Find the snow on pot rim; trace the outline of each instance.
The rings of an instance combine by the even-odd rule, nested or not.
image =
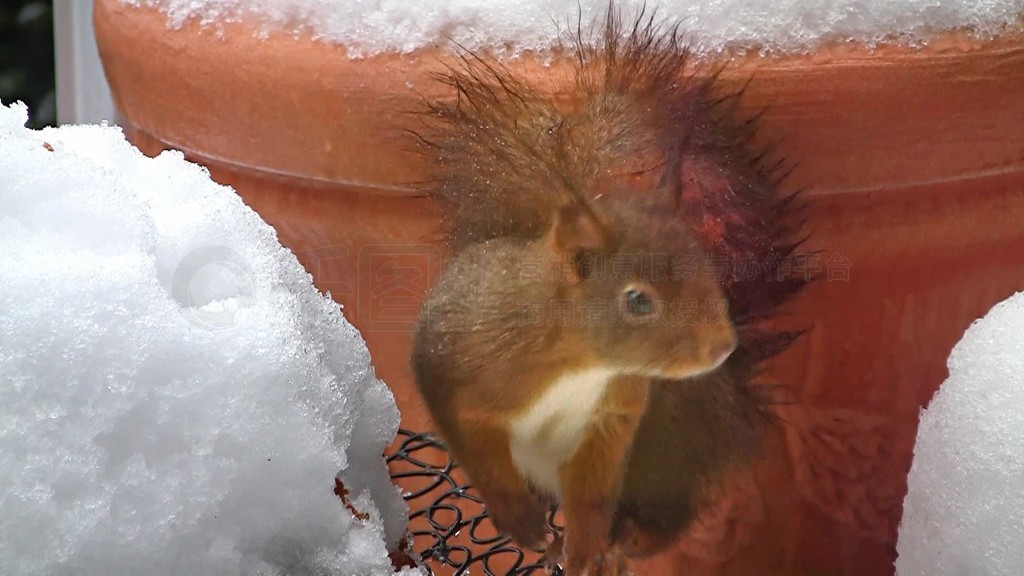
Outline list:
[[[557,36],[574,23],[599,21],[608,5],[608,0],[583,0],[568,8],[564,2],[548,0],[516,0],[500,3],[487,0],[424,0],[413,4],[331,0],[120,0],[124,4],[157,8],[167,15],[167,28],[177,29],[192,21],[223,34],[225,24],[244,22],[254,23],[261,38],[276,33],[300,35],[346,47],[351,58],[393,53],[410,54],[448,40],[470,49],[498,50],[508,57],[555,48]],[[712,53],[730,50],[784,53],[805,53],[834,38],[870,46],[889,43],[924,44],[937,32],[968,28],[976,37],[991,37],[1017,23],[1022,8],[1013,0],[991,0],[985,4],[970,0],[734,0],[707,2],[690,0],[614,0],[615,6],[627,15],[643,11],[685,25],[690,43],[699,53]]]
[[[130,131],[137,131],[200,159],[282,176],[403,194],[411,192],[429,169],[410,151],[405,129],[415,129],[420,121],[409,113],[423,109],[421,98],[444,98],[453,96],[431,79],[452,53],[423,41],[405,53],[383,52],[354,59],[342,44],[317,40],[314,33],[283,34],[265,22],[231,18],[211,24],[155,8],[135,7],[118,0],[98,0],[94,6],[97,38],[112,93]],[[946,16],[964,18],[973,29],[932,30],[924,47],[897,43],[872,47],[865,42],[835,41],[820,35],[814,49],[767,57],[754,54],[733,57],[722,82],[737,88],[752,78],[745,100],[746,113],[768,106],[764,132],[783,139],[782,153],[800,160],[790,184],[819,193],[900,188],[998,170],[1019,159],[1024,133],[1016,128],[1024,118],[1022,107],[1011,103],[1024,101],[1024,36],[1018,23],[1007,25],[1011,11],[999,12],[985,27],[967,8]],[[543,52],[524,52],[507,65],[555,91],[567,92],[572,85],[568,63]],[[194,6],[232,6],[236,3],[210,1]]]

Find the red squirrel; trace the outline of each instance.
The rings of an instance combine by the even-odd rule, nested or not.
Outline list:
[[[768,399],[752,381],[760,362],[784,350],[796,335],[768,332],[758,324],[802,288],[801,278],[773,278],[776,270],[794,257],[796,197],[776,194],[778,175],[749,145],[753,124],[733,118],[735,97],[717,95],[716,75],[700,77],[690,71],[690,55],[674,28],[663,30],[642,13],[627,26],[610,4],[600,40],[592,44],[576,34],[571,49],[577,64],[575,90],[568,99],[543,94],[497,62],[465,51],[460,65],[437,77],[457,91],[456,102],[429,102],[428,130],[420,134],[423,150],[438,171],[427,192],[446,210],[448,239],[454,253],[427,297],[414,337],[412,367],[419,390],[450,451],[479,491],[496,526],[525,547],[543,545],[546,508],[557,502],[565,517],[564,540],[547,551],[548,562],[564,561],[567,575],[624,573],[624,558],[647,556],[669,547],[707,503],[707,491],[728,471],[751,460],[769,421]],[[710,258],[750,257],[763,266],[753,278],[715,269]]]

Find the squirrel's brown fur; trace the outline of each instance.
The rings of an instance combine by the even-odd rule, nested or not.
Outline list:
[[[553,98],[526,83],[496,61],[464,51],[460,65],[437,77],[456,91],[456,102],[430,102],[427,130],[421,133],[423,148],[438,172],[427,191],[445,208],[448,239],[456,255],[495,239],[535,242],[550,233],[560,206],[576,201],[645,203],[654,189],[669,189],[674,201],[655,218],[642,220],[646,228],[670,221],[685,223],[707,252],[726,265],[718,278],[739,337],[738,347],[721,369],[685,382],[655,377],[644,389],[646,407],[635,426],[609,536],[635,555],[647,555],[668,546],[708,503],[708,492],[731,470],[748,464],[757,452],[766,427],[772,424],[771,397],[757,378],[761,364],[786,349],[797,334],[765,330],[760,323],[793,298],[808,281],[806,276],[781,273],[794,268],[800,207],[797,196],[779,194],[780,165],[750,146],[756,122],[735,117],[739,93],[721,94],[716,73],[698,74],[676,28],[662,29],[643,12],[627,26],[610,3],[601,37],[594,43],[576,33],[568,48],[577,60],[575,90],[566,98]],[[665,234],[676,228],[665,223]],[[420,361],[430,352],[420,349]],[[481,352],[479,362],[492,357]]]

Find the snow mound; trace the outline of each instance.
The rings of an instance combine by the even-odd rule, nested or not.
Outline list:
[[[193,19],[208,25],[243,20],[260,22],[264,33],[281,30],[347,45],[352,56],[365,56],[391,51],[406,53],[452,39],[472,49],[511,47],[512,56],[526,49],[550,49],[554,36],[576,24],[578,16],[585,23],[603,16],[608,0],[504,0],[427,0],[405,1],[383,0],[120,0],[128,5],[156,7],[168,14],[170,27],[176,28]],[[827,39],[837,38],[873,44],[891,40],[922,41],[933,31],[966,28],[987,36],[1019,22],[1024,6],[1017,0],[620,0],[615,3],[627,14],[634,14],[644,5],[670,21],[682,21],[698,51],[716,51],[729,47],[783,51],[804,51]]]
[[[1020,293],[995,306],[986,316],[973,324],[953,350],[948,363],[950,375],[921,416],[898,543],[896,567],[899,576],[1024,575],[1024,394],[1024,293]]]
[[[171,151],[148,159],[125,141],[119,129],[103,126],[76,126],[36,131],[26,129],[27,109],[18,104],[0,108],[0,573],[7,575],[294,575],[301,574],[380,575],[394,573],[387,555],[405,529],[406,510],[399,491],[390,481],[381,452],[396,434],[399,416],[391,393],[373,374],[364,343],[333,301],[319,293],[293,254],[280,245],[274,232],[228,188],[213,183],[205,170]],[[356,509],[370,515],[368,521],[357,520],[332,491],[339,470]]]

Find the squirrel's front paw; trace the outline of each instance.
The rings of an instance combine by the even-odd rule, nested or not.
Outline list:
[[[564,540],[562,534],[555,534],[553,540],[547,545],[541,558],[541,562],[548,574],[554,574],[556,570],[564,560],[564,551],[563,546]]]
[[[497,494],[485,499],[488,514],[497,529],[501,532],[507,533],[520,546],[525,548],[538,549],[545,545],[546,510],[539,503],[530,497]]]
[[[625,555],[617,547],[590,557],[567,560],[565,568],[565,576],[633,576],[627,564]]]
[[[568,534],[563,545],[564,549],[565,571],[565,576],[628,576],[630,573],[627,566],[625,552],[619,547],[610,545],[606,540],[589,536],[574,539],[572,534]]]

